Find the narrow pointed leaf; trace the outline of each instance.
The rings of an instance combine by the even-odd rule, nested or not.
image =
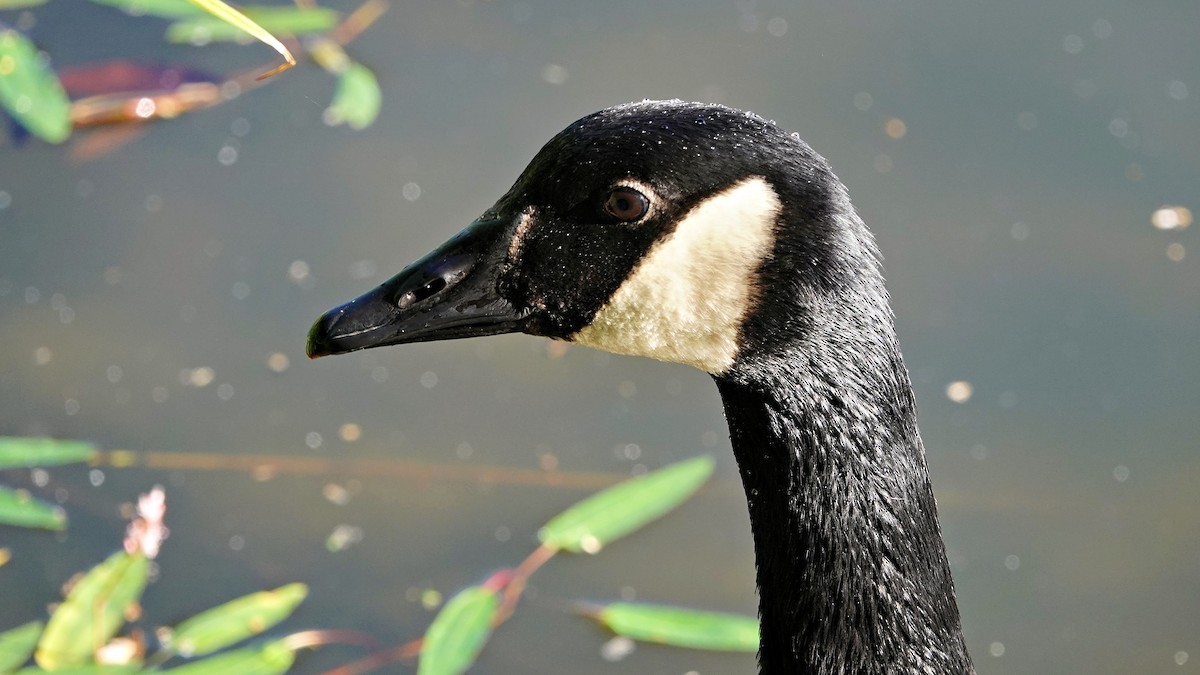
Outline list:
[[[281,640],[260,645],[242,648],[162,671],[174,675],[227,675],[233,673],[240,675],[275,675],[286,673],[291,667],[295,658],[294,652]]]
[[[0,105],[23,127],[33,134],[50,143],[61,143],[67,139],[71,131],[69,111],[69,101],[57,77],[47,66],[36,48],[27,38],[17,31],[0,24]]]
[[[67,464],[92,460],[98,454],[95,446],[84,441],[31,437],[0,437],[0,469],[19,467],[26,468]]]
[[[38,666],[50,670],[83,665],[89,662],[95,649],[105,644],[118,630],[124,622],[128,610],[140,597],[146,585],[149,566],[148,559],[140,553],[132,554],[120,550],[93,568],[75,583],[64,602],[54,611],[38,644],[35,656]]]
[[[712,457],[702,456],[673,464],[651,473],[615,485],[577,503],[549,521],[538,533],[543,544],[561,550],[594,553],[612,541],[638,529],[668,512],[690,497],[710,476],[714,468]]]
[[[211,16],[200,15],[178,21],[168,27],[166,37],[168,41],[176,43],[243,40],[248,34],[275,47],[272,35],[297,36],[328,31],[337,25],[339,16],[336,11],[324,8],[306,8],[279,6],[241,6],[241,15],[252,24],[228,20],[224,14]],[[250,28],[250,24],[257,26],[257,30]]]
[[[153,16],[161,18],[179,18],[195,16],[204,12],[189,0],[92,0],[93,3],[114,7],[122,10],[128,14],[136,16]]]
[[[636,640],[696,649],[747,652],[756,652],[759,647],[759,623],[756,618],[742,615],[702,611],[668,606],[632,603],[612,603],[595,614],[595,618],[617,634]]]
[[[112,665],[92,664],[51,670],[35,667],[29,667],[16,671],[13,675],[59,675],[135,675],[143,672],[141,664]]]
[[[63,530],[66,525],[66,514],[60,507],[35,499],[26,490],[14,490],[0,485],[0,524],[54,530]]]
[[[457,675],[466,671],[474,662],[491,633],[491,623],[499,606],[499,599],[494,591],[483,586],[473,586],[465,589],[453,597],[436,616],[424,638],[420,655],[418,675]]]
[[[265,631],[287,618],[307,595],[308,589],[304,584],[294,583],[272,590],[250,594],[198,614],[180,623],[174,630],[167,645],[172,651],[188,656],[202,656],[224,648]]]
[[[43,4],[48,0],[0,0],[0,10],[10,10],[27,8]]]
[[[370,69],[360,63],[352,63],[339,75],[338,86],[333,100],[326,113],[326,120],[331,124],[336,125],[345,123],[353,129],[360,130],[370,126],[375,120],[380,110],[382,96],[376,77]]]
[[[33,621],[0,633],[0,672],[7,673],[23,665],[31,656],[44,625],[39,621]]]

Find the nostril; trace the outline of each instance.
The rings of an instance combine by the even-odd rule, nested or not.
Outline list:
[[[396,302],[398,309],[405,309],[434,295],[446,288],[449,282],[446,278],[439,276],[431,279],[421,286],[415,289],[407,291],[400,296]],[[457,282],[457,278],[452,280]]]

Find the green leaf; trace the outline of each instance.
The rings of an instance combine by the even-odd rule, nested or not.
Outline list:
[[[0,26],[0,105],[25,128],[38,137],[50,143],[60,143],[66,140],[71,132],[69,101],[56,75],[47,67],[35,46],[19,32]]]
[[[336,26],[339,16],[336,11],[323,8],[305,8],[278,6],[241,6],[241,13],[268,33],[285,36],[294,36],[325,32]],[[166,31],[166,40],[175,43],[202,43],[214,41],[244,40],[248,33],[242,28],[215,16],[198,15],[171,24]]]
[[[125,621],[126,612],[140,597],[146,585],[149,566],[149,560],[140,553],[131,554],[120,550],[87,572],[70,590],[65,601],[54,611],[38,644],[34,658],[41,667],[50,670],[84,665],[90,662],[94,650],[108,642]]]
[[[16,669],[26,662],[32,654],[44,625],[39,621],[33,621],[7,631],[0,633],[0,672],[6,673]]]
[[[326,121],[332,125],[347,124],[353,129],[360,130],[372,125],[380,111],[382,95],[376,77],[370,69],[360,63],[352,63],[339,75],[338,86],[331,104],[326,113]]]
[[[163,671],[174,675],[226,675],[233,673],[240,675],[275,675],[285,673],[291,668],[295,658],[293,651],[282,639],[257,646],[242,648]]]
[[[259,592],[247,595],[196,615],[180,623],[165,642],[171,651],[190,657],[206,655],[268,630],[289,616],[306,596],[308,591],[303,583],[293,583],[274,590]]]
[[[0,0],[0,10],[8,10],[21,9],[40,5],[45,3],[48,0]]]
[[[50,466],[89,461],[96,457],[97,451],[94,445],[85,441],[29,437],[0,437],[0,468]]]
[[[19,670],[13,675],[46,675],[52,673],[56,675],[135,675],[143,672],[140,664],[115,665],[95,664],[89,664],[80,666],[49,670],[36,667],[30,667]]]
[[[0,485],[0,524],[55,530],[63,530],[66,525],[66,514],[60,507],[43,502],[34,498],[26,490],[14,490]]]
[[[470,586],[454,596],[437,615],[425,635],[420,654],[418,675],[457,675],[466,671],[476,659],[491,633],[491,623],[499,606],[499,599],[494,591],[483,586]]]
[[[595,553],[609,543],[639,528],[670,511],[688,498],[709,478],[715,466],[712,457],[702,456],[673,464],[646,475],[628,480],[582,500],[549,521],[539,532],[539,537],[544,545],[560,550]]]
[[[669,606],[617,602],[609,605],[597,613],[594,617],[616,633],[636,640],[689,648],[754,653],[759,648],[759,623],[756,618],[742,615],[701,611]]]
[[[93,3],[118,8],[130,15],[139,16],[145,15],[163,18],[182,18],[200,15],[204,12],[189,0],[92,0]]]

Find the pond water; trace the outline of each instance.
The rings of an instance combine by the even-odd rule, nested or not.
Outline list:
[[[309,63],[220,106],[160,124],[101,156],[87,156],[87,133],[61,147],[5,144],[0,161],[0,435],[53,434],[136,451],[139,466],[5,472],[3,480],[64,504],[72,520],[65,537],[3,528],[0,543],[13,557],[0,571],[0,630],[42,616],[65,580],[115,549],[124,526],[119,507],[157,483],[166,486],[171,533],[143,607],[149,623],[169,623],[230,597],[299,580],[312,592],[288,627],[353,629],[394,645],[420,635],[442,597],[526,556],[541,522],[607,481],[707,451],[719,459],[715,480],[677,512],[595,556],[564,556],[541,569],[517,614],[490,640],[475,673],[749,673],[754,658],[642,646],[615,662],[601,654],[609,635],[571,614],[576,602],[625,598],[752,613],[756,606],[749,521],[713,383],[698,371],[517,336],[386,349],[310,362],[303,357],[306,331],[318,314],[372,287],[473,220],[503,192],[546,139],[582,114],[623,101],[677,97],[749,108],[798,132],[831,162],[880,242],[905,356],[916,386],[921,423],[968,642],[980,673],[1200,673],[1200,428],[1200,245],[1195,228],[1157,229],[1151,222],[1200,210],[1200,7],[1178,2],[843,3],[725,2],[463,2],[397,4],[348,49],[377,73],[385,96],[379,121],[359,133],[322,123],[335,81]],[[162,20],[130,18],[97,4],[56,1],[35,10],[31,36],[63,67],[123,57],[225,74],[271,61],[265,46],[165,46]],[[318,673],[363,654],[351,646],[305,653],[296,672]]]

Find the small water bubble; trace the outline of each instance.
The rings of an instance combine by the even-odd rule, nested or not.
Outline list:
[[[106,377],[109,382],[115,384],[121,380],[123,376],[123,369],[117,365],[109,365],[106,370]]]
[[[438,382],[438,378],[437,374],[431,371],[425,371],[420,377],[420,382],[421,386],[427,389],[431,389],[437,386]]]
[[[52,351],[49,347],[43,346],[39,346],[34,351],[34,361],[36,365],[43,366],[51,362],[53,355]]]
[[[1005,645],[1001,642],[995,641],[989,644],[988,652],[991,656],[998,658],[1003,656],[1005,652]]]
[[[1082,52],[1084,47],[1083,37],[1075,34],[1069,34],[1063,38],[1062,47],[1065,52],[1069,54],[1076,55]]]
[[[389,370],[384,366],[374,366],[370,372],[370,377],[375,381],[379,383],[385,382],[389,376]]]
[[[1110,134],[1117,138],[1124,138],[1129,132],[1129,125],[1128,121],[1120,117],[1116,117],[1109,121],[1108,130]]]
[[[250,287],[247,283],[238,281],[234,283],[231,290],[233,297],[238,300],[244,300],[250,295]]]
[[[1189,656],[1188,652],[1180,650],[1174,653],[1174,661],[1178,666],[1182,666],[1186,664],[1189,660]]]
[[[624,586],[619,589],[619,595],[623,602],[632,602],[636,600],[637,594],[636,589],[631,586]]]
[[[306,434],[305,441],[307,446],[312,449],[317,449],[323,444],[323,436],[317,432],[313,431]]]
[[[1118,465],[1112,469],[1113,478],[1118,482],[1126,482],[1130,477],[1130,470],[1128,466],[1124,465]]]
[[[290,365],[290,359],[286,354],[279,352],[273,352],[268,356],[267,365],[270,370],[276,373],[281,373],[287,370]]]
[[[147,212],[153,213],[162,209],[164,204],[162,197],[152,194],[146,197],[144,201],[144,207]]]
[[[231,166],[238,160],[238,149],[231,145],[223,145],[218,152],[218,162],[223,166]]]
[[[853,104],[855,108],[861,111],[868,111],[873,105],[873,97],[870,93],[863,91],[855,94],[853,98]]]
[[[216,393],[218,398],[224,401],[230,400],[234,395],[234,387],[228,383],[223,383],[217,386]]]
[[[251,126],[249,120],[243,117],[234,119],[231,125],[231,133],[236,137],[245,137],[250,131]]]
[[[503,543],[508,542],[511,538],[512,534],[511,529],[505,526],[497,526],[494,531],[494,536],[497,541]]]
[[[231,550],[236,552],[244,549],[246,541],[243,535],[234,535],[230,537],[228,545]]]
[[[348,271],[350,278],[356,280],[361,280],[370,277],[376,273],[377,267],[374,261],[368,260],[361,260],[351,264]]]
[[[65,413],[69,416],[75,416],[80,410],[80,404],[75,398],[67,398],[64,403],[64,407]]]
[[[1010,229],[1010,236],[1017,241],[1024,241],[1030,236],[1030,228],[1026,223],[1018,221],[1019,222],[1014,223]]]
[[[151,393],[151,398],[153,402],[161,404],[165,402],[169,397],[169,393],[166,387],[160,385],[152,388]]]
[[[743,13],[738,20],[738,28],[744,32],[749,33],[756,32],[760,26],[760,20],[757,15],[750,13]]]
[[[1015,571],[1019,569],[1021,562],[1019,556],[1011,554],[1004,557],[1004,564],[1005,568],[1011,571]]]
[[[95,487],[101,486],[105,480],[105,475],[103,471],[99,469],[93,469],[89,471],[89,482]]]
[[[948,384],[946,388],[946,395],[952,402],[961,404],[969,401],[973,393],[973,387],[971,383],[967,381],[953,381]]]
[[[774,37],[783,37],[788,32],[788,22],[783,17],[773,17],[767,23],[767,33]]]
[[[474,455],[474,449],[470,444],[464,441],[464,442],[459,443],[455,450],[456,457],[457,457],[461,460],[468,460]]]
[[[1113,34],[1113,26],[1107,19],[1098,19],[1092,23],[1092,34],[1098,39],[1106,39]]]
[[[290,281],[294,283],[300,283],[310,277],[310,266],[305,260],[295,260],[289,265],[287,274]]]
[[[986,459],[989,453],[989,449],[984,445],[980,444],[976,444],[971,447],[970,452],[971,456],[978,461],[982,461]]]
[[[888,173],[895,167],[892,158],[886,154],[878,154],[873,160],[873,166],[876,171],[880,173]]]
[[[1186,254],[1186,250],[1183,244],[1178,242],[1173,242],[1167,246],[1166,252],[1168,259],[1174,262],[1181,262],[1184,258]]]
[[[412,202],[417,200],[421,195],[422,191],[420,185],[414,182],[408,182],[403,185],[402,190],[402,195],[405,200]]]
[[[612,662],[620,661],[632,654],[636,647],[636,643],[631,638],[623,636],[617,636],[612,638],[603,644],[600,649],[601,656],[605,661]]]
[[[633,461],[640,459],[642,453],[642,449],[638,444],[630,443],[623,446],[623,454],[624,458]]]
[[[30,286],[24,290],[24,299],[26,303],[31,305],[39,302],[41,297],[40,291],[36,287]]]
[[[542,80],[552,85],[561,85],[565,83],[568,78],[568,72],[566,68],[557,64],[548,64],[541,70],[541,76]]]
[[[12,198],[10,194],[6,191],[0,190],[0,210],[6,209],[10,206],[12,202]]]
[[[44,469],[39,468],[31,469],[30,478],[34,485],[44,488],[48,483],[50,478],[49,472]]]
[[[361,426],[355,423],[344,423],[339,428],[339,437],[346,442],[355,442],[361,439],[362,433]]]
[[[1187,98],[1189,94],[1188,86],[1183,81],[1177,80],[1171,80],[1167,86],[1167,93],[1170,98],[1176,100],[1183,100]]]

